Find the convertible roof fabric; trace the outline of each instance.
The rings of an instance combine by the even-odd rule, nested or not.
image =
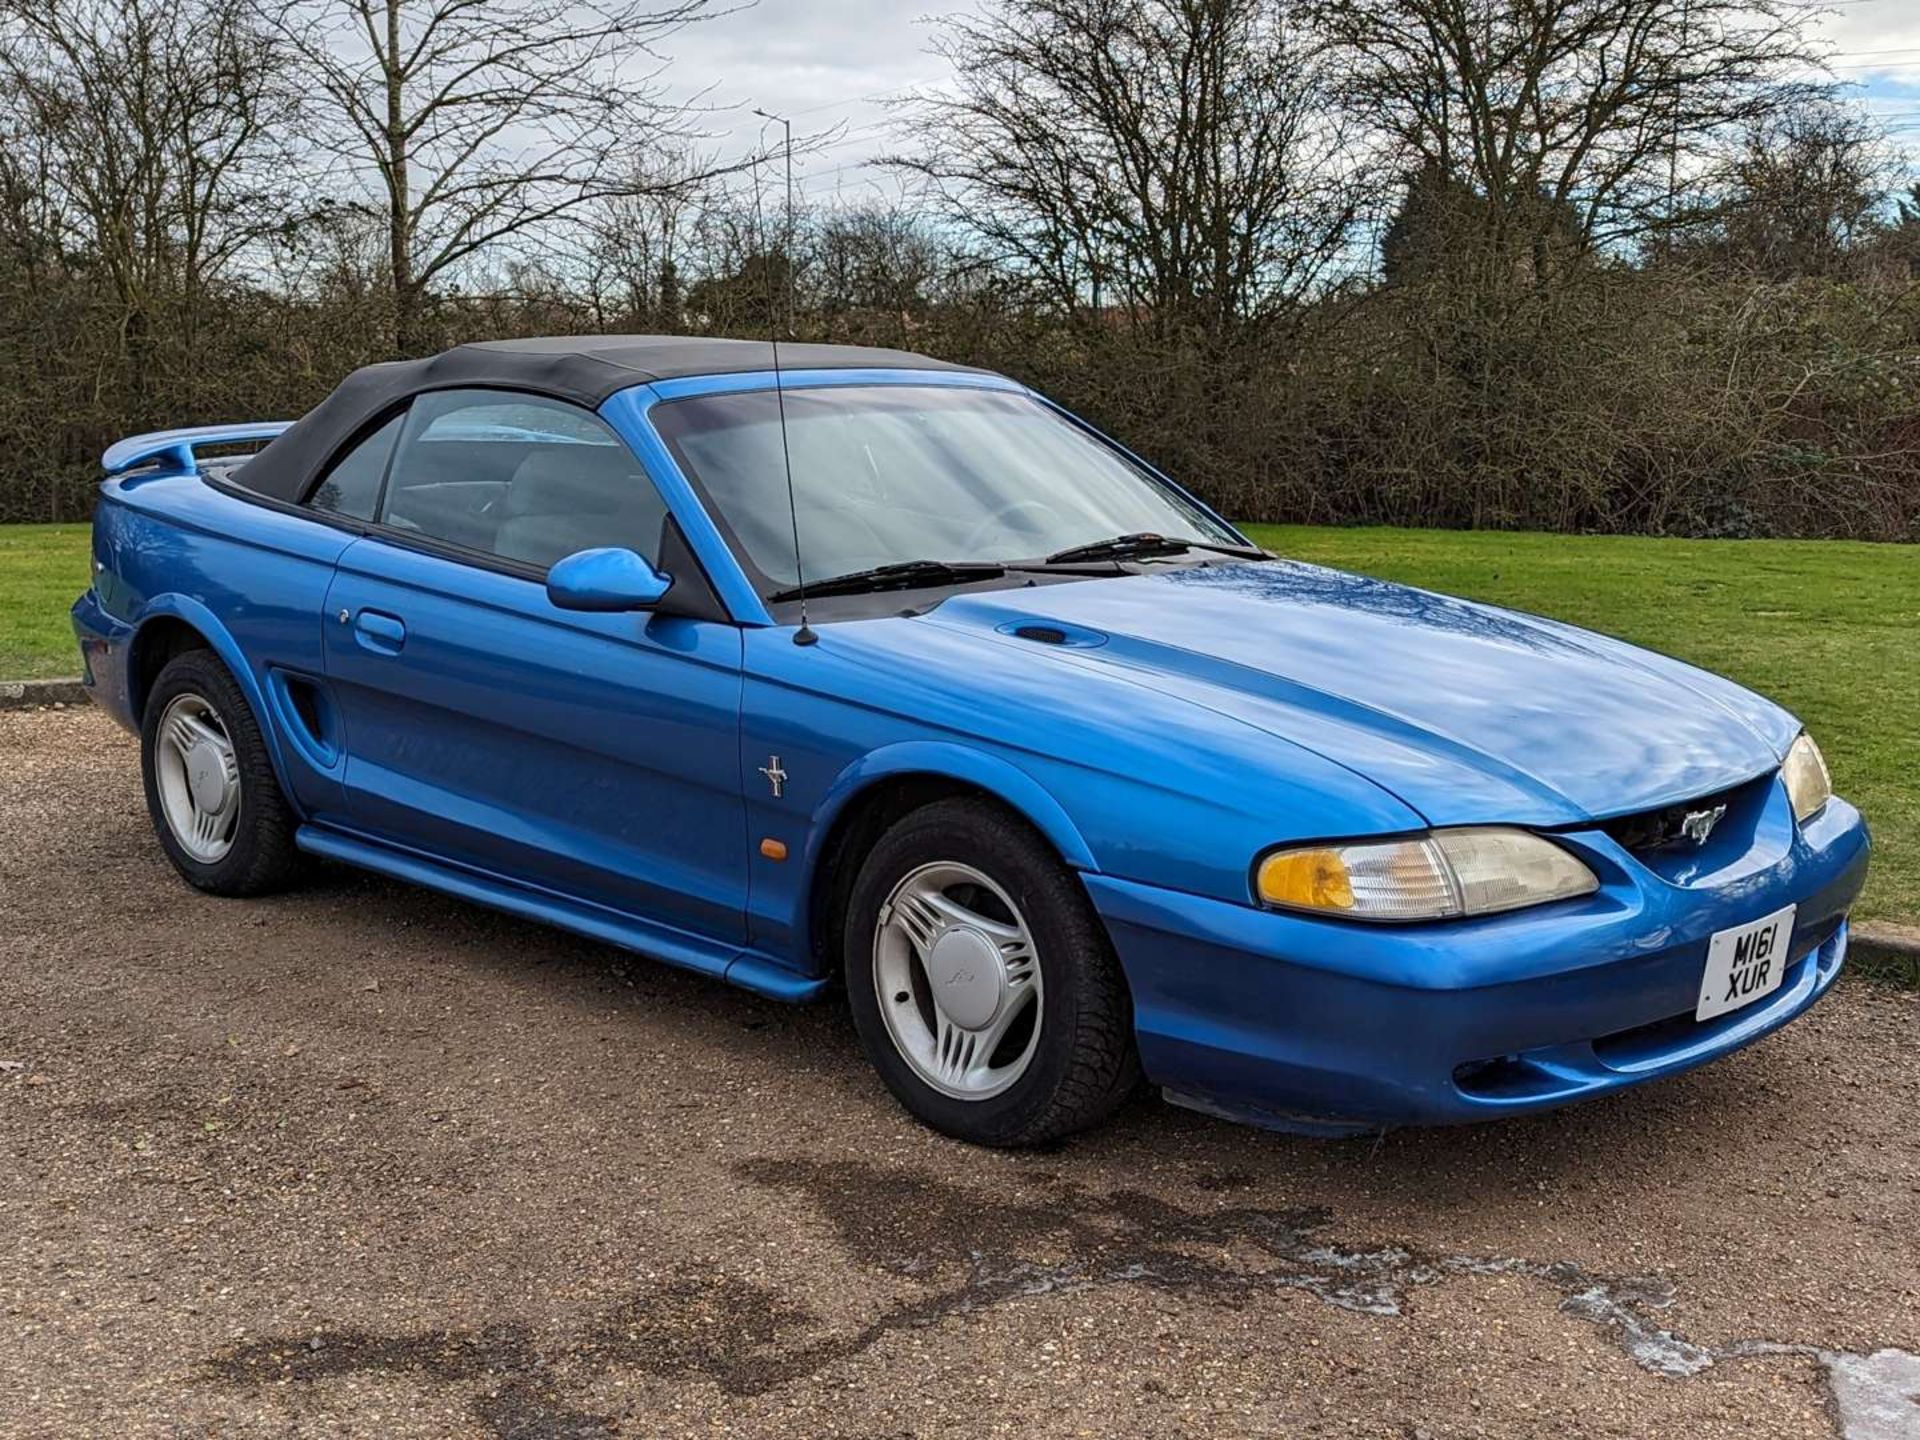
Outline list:
[[[539,393],[594,408],[621,389],[661,379],[772,370],[774,347],[765,341],[666,336],[580,336],[491,341],[463,345],[426,359],[375,364],[353,372],[323,401],[230,475],[230,481],[265,497],[290,502],[299,501],[342,445],[417,393],[459,387],[498,387]],[[964,371],[970,369],[903,351],[853,346],[792,343],[778,347],[782,370],[883,368]]]

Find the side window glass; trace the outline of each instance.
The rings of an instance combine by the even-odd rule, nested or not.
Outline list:
[[[334,464],[311,495],[308,503],[315,508],[362,520],[373,519],[388,460],[402,425],[403,415],[396,415],[358,443]]]
[[[570,553],[602,546],[623,546],[657,562],[666,508],[652,482],[625,444],[597,415],[548,398],[490,390],[456,390],[423,394],[412,405],[389,475],[380,521],[389,526],[544,569]]]

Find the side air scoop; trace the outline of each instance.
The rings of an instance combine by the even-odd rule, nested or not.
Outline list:
[[[139,435],[120,440],[105,450],[101,464],[108,475],[117,475],[150,463],[164,461],[183,470],[191,471],[198,467],[196,448],[272,440],[290,426],[290,420],[174,429]]]

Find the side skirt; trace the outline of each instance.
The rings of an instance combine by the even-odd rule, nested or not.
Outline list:
[[[306,824],[295,833],[296,845],[308,853],[400,879],[720,979],[746,990],[786,1003],[801,1003],[818,997],[829,985],[826,979],[803,976],[756,951],[720,944],[487,872],[460,866],[368,838]]]

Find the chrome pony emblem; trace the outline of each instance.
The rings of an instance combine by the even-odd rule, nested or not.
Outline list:
[[[789,775],[782,767],[779,755],[771,755],[767,765],[759,767],[759,771],[769,782],[773,798],[782,798],[784,784]]]
[[[1718,823],[1724,816],[1728,807],[1723,803],[1713,807],[1687,813],[1682,820],[1679,828],[1682,835],[1698,846],[1704,846]]]

